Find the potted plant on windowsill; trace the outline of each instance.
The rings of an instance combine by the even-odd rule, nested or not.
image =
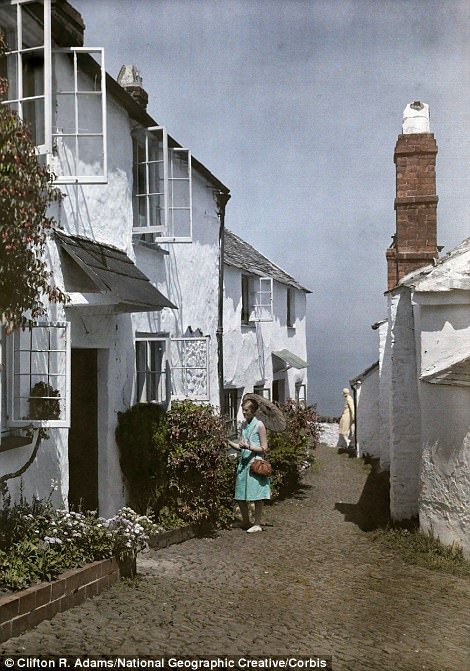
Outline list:
[[[37,383],[32,387],[28,401],[29,403],[29,419],[42,420],[56,420],[60,418],[60,403],[59,398],[60,394],[59,390],[55,389],[49,384],[41,381]]]

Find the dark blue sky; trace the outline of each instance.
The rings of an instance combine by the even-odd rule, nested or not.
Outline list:
[[[369,326],[385,316],[386,254],[395,225],[393,202],[395,194],[393,151],[406,104],[419,98],[430,105],[431,129],[438,142],[438,242],[448,251],[470,233],[470,3],[464,0],[101,0],[71,0],[87,24],[86,45],[106,47],[106,70],[116,78],[122,63],[137,65],[149,95],[149,112],[231,189],[232,197],[227,209],[227,225],[314,292],[308,299],[309,324],[310,398],[323,414],[340,414],[342,407],[341,389],[355,376],[377,359],[377,335]]]

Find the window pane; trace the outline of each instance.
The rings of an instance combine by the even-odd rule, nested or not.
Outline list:
[[[163,195],[164,191],[164,187],[163,168],[162,164],[158,162],[152,162],[148,164],[148,177],[149,181],[148,188],[148,194],[158,194]]]
[[[17,54],[9,54],[11,55],[4,56],[0,58],[0,76],[8,80],[8,91],[5,97],[6,100],[18,99],[18,82],[17,69],[18,59]]]
[[[25,4],[21,6],[22,34],[22,43],[21,48],[26,48],[39,46],[43,46],[44,42],[44,36],[43,31],[37,20],[32,18],[31,13],[31,9]],[[33,3],[37,6],[38,3]]]
[[[169,198],[170,206],[177,207],[185,207],[189,208],[190,204],[189,180],[170,180],[169,185]]]
[[[41,99],[25,101],[22,104],[22,108],[23,122],[30,132],[32,137],[33,144],[37,146],[45,143],[44,104],[44,99]]]
[[[12,51],[18,49],[17,32],[17,15],[16,6],[8,5],[5,4],[0,7],[0,28],[5,35],[8,49]]]
[[[56,126],[55,133],[60,135],[65,134],[70,134],[75,133],[76,129],[75,118],[75,107],[73,94],[58,94],[55,95],[54,105],[56,118]]]
[[[77,67],[79,75],[77,84],[78,88],[78,91],[92,91],[101,92],[101,72],[100,70],[90,76],[83,74],[89,70],[90,59],[90,55],[87,53],[76,52],[77,63]],[[90,53],[93,59],[98,62],[98,63],[101,68],[101,51],[92,51]]]
[[[102,133],[103,129],[101,109],[101,95],[97,95],[92,93],[83,93],[77,95],[78,119],[78,131],[80,134],[85,133]]]
[[[44,61],[43,50],[23,53],[21,59],[22,64],[23,90],[22,98],[26,98],[40,95],[44,95]]]
[[[189,237],[191,234],[191,228],[190,209],[170,209],[169,214],[169,219],[168,234],[177,237]]]
[[[164,200],[163,196],[156,195],[154,196],[150,196],[148,200],[150,211],[150,225],[156,227],[160,226],[164,226]]]
[[[30,330],[15,332],[13,339],[14,387],[13,407],[15,420],[54,420],[65,419],[66,411],[65,395],[67,383],[67,353],[66,328],[61,326],[35,326]]]
[[[136,360],[137,382],[137,402],[141,402],[144,400],[143,395],[145,384],[146,356],[146,343],[139,341],[136,344]]]
[[[159,162],[163,163],[164,157],[164,151],[162,135],[162,131],[154,131],[152,132],[148,132],[147,138],[148,144],[148,161]]]
[[[91,170],[85,166],[93,166],[93,170],[91,174],[100,173],[104,172],[104,160],[103,137],[78,137],[78,154],[79,174],[89,174]]]
[[[75,143],[75,136],[71,137],[60,137],[56,136],[54,142],[57,154],[58,168],[59,175],[67,177],[72,176],[77,174],[76,152]]]

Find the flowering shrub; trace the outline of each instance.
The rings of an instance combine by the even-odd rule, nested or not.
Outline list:
[[[280,433],[268,431],[268,442],[270,450],[269,457],[273,470],[273,475],[271,482],[273,496],[283,496],[289,494],[299,485],[302,473],[313,461],[313,451],[319,444],[320,431],[315,406],[305,406],[290,400],[280,406],[286,417],[286,430]]]
[[[146,547],[149,536],[163,530],[161,526],[155,524],[152,519],[148,516],[139,515],[129,507],[124,507],[113,517],[105,521],[105,527],[111,535],[112,541],[112,547],[114,556],[121,557],[128,554],[135,555]]]
[[[174,403],[168,415],[169,437],[168,475],[169,479],[169,494],[167,510],[179,519],[179,525],[190,523],[214,525],[227,523],[233,516],[233,486],[234,472],[233,465],[227,455],[226,421],[217,414],[215,408],[209,405],[198,405],[189,401],[178,402]],[[160,519],[168,524],[165,516],[162,511]]]
[[[140,516],[129,508],[122,508],[112,519],[105,519],[92,512],[81,513],[62,509],[55,510],[49,500],[41,501],[36,499],[29,503],[23,501],[11,508],[4,507],[0,514],[0,585],[14,589],[22,589],[35,582],[43,580],[53,580],[66,569],[83,565],[90,562],[115,556],[119,559],[129,555],[135,557],[145,546],[150,534],[158,533],[161,529],[148,517]]]
[[[200,525],[223,524],[232,518],[234,468],[227,456],[225,422],[210,405],[198,405],[189,401],[173,403],[170,412],[164,413],[158,406],[139,404],[118,415],[118,425],[116,437],[120,451],[121,465],[128,485],[129,499],[141,512],[151,508],[157,520],[167,529],[193,523]]]

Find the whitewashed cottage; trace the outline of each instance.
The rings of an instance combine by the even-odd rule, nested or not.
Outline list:
[[[2,340],[1,448],[0,473],[15,473],[30,457],[32,444],[21,445],[22,427],[47,428],[49,440],[43,440],[33,464],[22,474],[21,485],[24,495],[48,496],[52,479],[58,483],[55,502],[97,508],[105,515],[113,513],[125,498],[115,437],[117,413],[140,401],[168,404],[172,398],[189,398],[219,405],[222,385],[217,363],[220,347],[222,266],[220,255],[225,205],[230,191],[145,111],[147,97],[135,67],[122,67],[118,82],[105,73],[103,49],[83,47],[84,26],[81,16],[66,2],[11,0],[0,3],[0,26],[7,35],[9,50],[1,66],[10,83],[7,104],[13,106],[31,129],[39,157],[51,165],[64,198],[52,213],[60,227],[48,251],[55,284],[67,292],[71,300],[65,307],[51,305],[41,324]],[[10,494],[18,496],[20,479],[9,480]]]
[[[241,417],[240,401],[244,393],[253,392],[272,400],[282,402],[290,400],[307,403],[306,298],[309,291],[292,277],[232,232],[226,229],[224,239],[224,368],[225,408],[234,428]]]
[[[64,198],[51,211],[59,225],[47,251],[54,282],[71,298],[66,305],[51,305],[41,322],[29,330],[2,337],[0,474],[16,473],[31,460],[39,428],[47,431],[32,462],[21,476],[7,481],[12,498],[50,495],[52,479],[57,485],[54,503],[98,509],[103,516],[113,514],[126,500],[115,436],[118,413],[141,401],[169,405],[173,399],[192,399],[233,413],[233,389],[272,388],[277,398],[305,397],[305,290],[249,246],[252,264],[233,267],[230,240],[242,241],[224,230],[229,189],[183,147],[146,110],[148,97],[135,66],[123,66],[116,80],[106,73],[103,48],[85,48],[83,17],[67,2],[5,0],[0,3],[0,26],[7,35],[9,53],[0,61],[3,75],[9,78],[8,105],[14,107],[32,132],[39,159],[50,164]],[[254,291],[254,278],[261,277],[260,292]],[[32,429],[33,439],[24,437]]]
[[[368,407],[362,407],[363,381],[358,405],[359,421],[379,429],[381,464],[390,469],[390,502],[392,519],[401,520],[419,516],[420,528],[438,537],[443,543],[461,546],[466,556],[470,554],[470,238],[442,257],[438,259],[435,166],[437,148],[434,137],[430,132],[427,106],[417,102],[405,109],[403,134],[399,136],[395,153],[397,168],[397,228],[392,247],[387,253],[390,286],[387,292],[388,317],[379,327],[380,340],[379,363],[379,408],[367,415]],[[420,112],[419,124],[411,123],[408,114],[410,110]]]

